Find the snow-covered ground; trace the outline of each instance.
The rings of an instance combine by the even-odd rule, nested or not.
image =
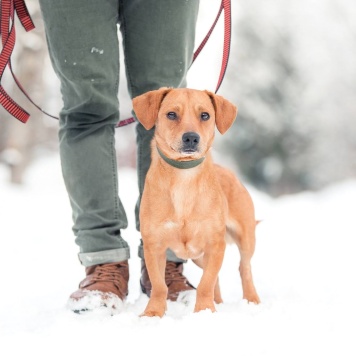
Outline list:
[[[123,234],[132,247],[130,263],[130,292],[123,313],[112,316],[102,313],[75,314],[66,308],[67,296],[76,289],[85,272],[76,257],[78,251],[71,233],[71,213],[61,176],[58,155],[38,160],[28,173],[27,184],[21,188],[5,184],[5,168],[0,165],[0,212],[1,222],[0,354],[8,356],[36,355],[41,356],[70,354],[93,355],[117,354],[126,355],[140,354],[155,355],[289,355],[333,355],[352,356],[356,355],[355,334],[356,306],[355,276],[356,270],[356,232],[355,221],[356,181],[345,181],[317,193],[309,192],[272,199],[249,187],[256,206],[257,218],[264,220],[257,228],[257,247],[253,262],[255,283],[262,301],[260,305],[250,305],[241,299],[241,286],[238,271],[239,254],[236,246],[229,246],[220,276],[224,303],[217,306],[217,314],[206,311],[193,314],[193,303],[188,304],[169,302],[166,315],[162,318],[139,318],[147,302],[147,297],[141,294],[139,286],[139,260],[136,253],[140,235],[134,229],[134,206],[137,195],[135,170],[120,170],[121,195],[129,217],[130,226]],[[189,261],[185,267],[185,273],[194,285],[198,283],[201,271]]]

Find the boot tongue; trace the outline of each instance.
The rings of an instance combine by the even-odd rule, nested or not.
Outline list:
[[[94,265],[92,266],[90,266],[85,268],[85,272],[87,276],[91,274],[96,270],[94,269],[98,266]]]

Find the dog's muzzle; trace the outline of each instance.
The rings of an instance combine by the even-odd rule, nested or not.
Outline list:
[[[187,153],[192,153],[197,151],[200,139],[200,137],[197,133],[193,132],[187,132],[183,134],[182,139],[182,152]]]

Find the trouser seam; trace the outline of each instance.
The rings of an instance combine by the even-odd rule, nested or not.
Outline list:
[[[119,218],[119,211],[118,204],[119,206],[118,199],[118,181],[117,170],[116,159],[115,154],[116,156],[116,151],[114,145],[114,134],[112,134],[110,140],[111,138],[112,163],[113,178],[114,192],[115,192],[114,197],[114,218],[117,219]]]
[[[119,1],[120,11],[120,29],[122,34],[123,42],[123,46],[122,46],[124,54],[125,60],[125,68],[127,83],[128,91],[132,99],[133,93],[133,87],[131,77],[131,72],[129,68],[130,66],[128,61],[126,61],[126,48],[127,42],[126,29],[125,12],[125,8],[122,0]]]

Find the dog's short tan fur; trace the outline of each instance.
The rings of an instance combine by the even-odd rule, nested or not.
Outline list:
[[[164,279],[167,247],[173,250],[178,257],[185,259],[191,259],[204,270],[197,291],[195,312],[207,309],[215,311],[214,301],[218,303],[222,302],[218,281],[218,276],[223,260],[227,238],[232,239],[238,246],[241,258],[239,268],[242,282],[243,298],[255,303],[260,301],[253,283],[250,261],[255,250],[255,220],[253,203],[248,192],[233,173],[213,163],[210,151],[214,139],[215,125],[221,134],[225,133],[233,123],[237,114],[237,108],[224,98],[210,92],[190,89],[180,89],[162,88],[134,98],[133,103],[134,110],[139,120],[147,130],[155,126],[155,134],[152,144],[152,162],[147,175],[140,210],[140,223],[146,264],[152,285],[151,298],[142,316],[163,316],[166,309],[167,287]],[[193,168],[183,169],[176,168],[164,161],[158,152],[157,146],[166,157],[178,161],[190,161],[205,157],[202,163]],[[193,150],[186,150],[182,138],[185,133],[193,133],[199,135],[199,142]],[[208,119],[206,113],[210,115]]]

